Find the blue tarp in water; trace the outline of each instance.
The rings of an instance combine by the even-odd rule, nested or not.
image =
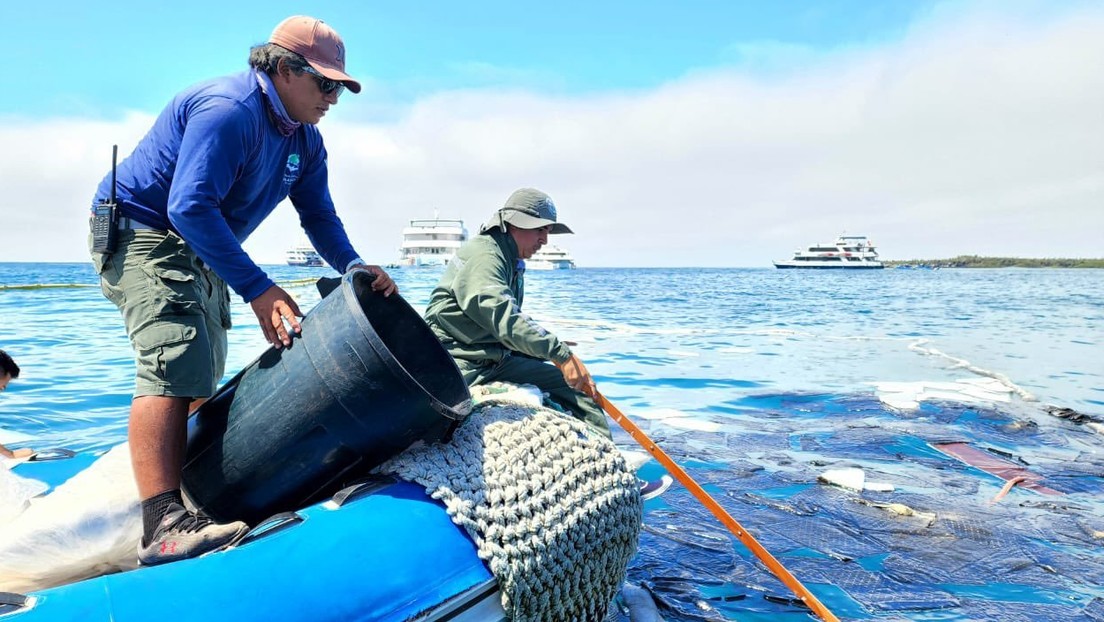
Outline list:
[[[1104,437],[1077,423],[1049,416],[1015,416],[995,410],[947,402],[925,404],[917,411],[899,413],[867,395],[774,395],[740,400],[715,431],[688,430],[652,420],[645,430],[840,619],[945,620],[1104,620]],[[640,551],[629,570],[629,578],[649,588],[668,620],[800,620],[812,614],[685,489],[677,484],[661,498],[647,503]],[[1006,481],[933,448],[934,443],[962,442],[1024,468],[1061,495],[1046,495],[1015,487],[994,502]],[[893,484],[893,492],[853,491],[816,482],[819,473],[843,467],[862,467],[868,480]]]

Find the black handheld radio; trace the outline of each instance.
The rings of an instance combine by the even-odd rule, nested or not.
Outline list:
[[[92,243],[91,251],[101,253],[111,253],[115,251],[117,243],[118,227],[118,213],[116,201],[116,175],[117,145],[113,145],[112,152],[111,186],[110,197],[107,202],[101,202],[94,206],[91,224]]]

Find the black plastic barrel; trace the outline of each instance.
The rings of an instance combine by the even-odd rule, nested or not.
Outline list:
[[[454,362],[419,315],[398,294],[386,297],[371,290],[372,274],[358,270],[344,275],[338,288],[328,295],[302,320],[302,334],[285,350],[270,349],[238,374],[197,410],[189,423],[188,446],[183,474],[183,490],[196,506],[220,521],[243,520],[252,525],[278,512],[298,509],[327,496],[419,440],[433,442],[445,439],[471,409],[470,393]]]

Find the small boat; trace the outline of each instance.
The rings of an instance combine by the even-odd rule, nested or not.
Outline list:
[[[568,251],[553,245],[547,245],[538,250],[532,257],[525,262],[527,270],[566,270],[575,269],[576,265],[573,258]]]
[[[403,267],[443,266],[450,262],[463,243],[468,239],[468,232],[462,219],[441,219],[435,212],[434,219],[413,219],[402,231],[403,238],[400,250],[400,258],[397,265]]]
[[[443,505],[427,496],[423,487],[398,480],[376,480],[353,486],[304,509],[283,514],[256,528],[233,548],[178,562],[115,573],[20,594],[6,593],[0,601],[0,616],[28,622],[43,620],[146,620],[151,618],[168,597],[184,620],[332,620],[367,619],[398,622],[404,620],[505,621],[498,584],[478,555],[473,541],[451,521]],[[92,457],[78,453],[70,459],[20,463],[13,473],[55,485],[91,464]]]
[[[178,609],[179,620],[227,620],[318,621],[370,620],[384,622],[508,622],[502,590],[469,534],[452,520],[443,502],[429,496],[424,486],[391,477],[372,476],[306,508],[278,514],[254,527],[243,539],[230,548],[163,565],[133,568],[35,589],[0,590],[0,618],[26,622],[87,621],[139,622],[147,619],[168,599]],[[11,473],[50,485],[49,493],[69,487],[65,494],[86,486],[130,477],[127,447],[120,445],[102,456],[51,449],[45,456],[15,465]],[[80,547],[69,542],[62,554],[35,557],[38,581],[58,570],[50,566],[81,558]],[[86,525],[69,532],[69,540],[112,537],[117,530],[91,513],[85,515]],[[629,603],[606,621],[629,622],[634,611],[656,614],[651,598],[647,603]],[[657,497],[672,484],[669,476],[646,484],[645,498]],[[77,482],[75,478],[101,467],[96,475]],[[112,501],[121,501],[127,496],[114,491]],[[105,519],[117,518],[126,511],[104,515]]]
[[[309,267],[322,267],[326,263],[313,247],[306,243],[301,243],[290,249],[286,253],[286,262],[288,266]]]
[[[772,262],[775,267],[781,269],[880,269],[884,268],[873,243],[868,240],[866,236],[855,236],[841,235],[831,244],[814,244],[805,249],[796,250],[792,259]]]

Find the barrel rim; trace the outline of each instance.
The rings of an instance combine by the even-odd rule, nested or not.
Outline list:
[[[350,310],[358,327],[380,360],[398,377],[411,388],[415,388],[428,399],[432,408],[446,418],[458,421],[464,419],[470,413],[472,406],[470,391],[468,398],[455,405],[449,405],[442,401],[415,378],[395,356],[386,345],[366,316],[354,289],[353,279],[375,278],[370,272],[362,269],[353,269],[342,276],[342,293],[345,301]],[[452,357],[427,327],[427,330],[446,361],[451,365],[466,390],[467,386],[460,371]],[[411,305],[398,293],[393,293],[391,297],[398,297],[391,304],[400,304],[413,315],[418,315]]]

